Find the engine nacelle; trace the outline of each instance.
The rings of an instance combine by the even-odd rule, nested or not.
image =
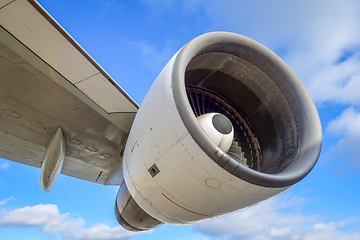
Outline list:
[[[288,189],[305,177],[315,165],[320,154],[322,139],[321,125],[317,111],[311,98],[301,81],[285,62],[264,46],[246,37],[232,33],[216,32],[202,35],[189,42],[172,58],[159,75],[146,96],[137,114],[127,141],[123,159],[123,173],[125,182],[119,191],[116,204],[117,219],[128,230],[144,230],[152,228],[162,223],[169,223],[178,225],[195,223],[225,215],[258,203],[281,193]],[[232,123],[234,134],[231,146],[227,152],[222,151],[205,132],[198,122],[197,117],[210,112],[220,113],[228,118]]]

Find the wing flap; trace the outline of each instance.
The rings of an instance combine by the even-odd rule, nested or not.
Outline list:
[[[134,112],[134,107],[127,99],[123,97],[119,97],[119,91],[115,88],[113,86],[104,76],[99,73],[95,75],[86,79],[75,84],[75,86],[88,96],[100,106],[108,113],[117,112]],[[103,97],[105,94],[106,98]]]
[[[67,157],[62,169],[61,173],[65,175],[75,177],[84,180],[92,182],[100,183],[101,184],[105,184],[107,179],[108,171],[107,169],[103,169],[92,165],[74,158]]]
[[[16,0],[0,8],[0,73],[2,77],[0,83],[0,157],[37,167],[41,167],[46,147],[57,128],[62,127],[67,147],[67,152],[62,171],[63,174],[90,181],[105,184],[113,165],[121,160],[120,154],[138,108],[138,106],[121,88],[35,1]]]
[[[85,51],[41,6],[35,1],[16,0],[8,4],[0,10],[0,24],[9,32],[35,53],[49,65],[73,84],[81,83],[79,88],[96,103],[109,113],[112,112],[136,112],[138,108],[137,104]],[[114,108],[114,102],[119,106]]]
[[[43,159],[45,152],[45,147],[40,146],[32,143],[15,137],[11,135],[4,132],[0,131],[0,158],[8,159],[17,162],[39,168],[41,168]],[[96,182],[105,185],[109,171],[108,169],[101,168],[85,162],[78,159],[67,156],[62,169],[61,173],[65,175],[74,177],[88,181],[92,182]]]
[[[27,141],[22,140],[4,132],[0,131],[0,158],[3,158],[15,161],[21,163],[40,168],[42,163],[42,159],[44,155],[45,148]]]

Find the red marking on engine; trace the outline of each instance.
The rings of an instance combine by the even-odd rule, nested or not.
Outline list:
[[[181,206],[170,199],[163,193],[162,194],[163,196],[171,202],[177,206],[189,212],[199,215],[207,217],[211,217],[208,215],[206,215],[194,212]]]

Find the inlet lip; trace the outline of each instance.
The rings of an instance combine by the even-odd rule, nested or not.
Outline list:
[[[277,188],[282,187],[288,187],[294,185],[306,176],[315,165],[320,154],[322,142],[322,133],[320,121],[316,108],[309,94],[301,81],[285,62],[274,53],[262,45],[246,37],[234,33],[222,32],[212,32],[200,36],[194,39],[184,46],[178,53],[174,62],[172,76],[172,89],[176,106],[183,121],[186,127],[193,138],[209,157],[226,170],[237,177],[246,181],[260,186]],[[281,80],[291,90],[291,94],[295,94],[297,99],[296,103],[292,103],[295,109],[294,114],[298,123],[299,135],[299,147],[296,156],[291,165],[280,173],[274,174],[269,174],[256,171],[243,166],[226,154],[219,157],[217,153],[218,148],[206,135],[197,121],[195,116],[188,101],[185,85],[185,74],[187,66],[191,60],[203,54],[216,51],[236,55],[232,50],[237,48],[239,52],[242,48],[248,48],[263,59],[266,59],[266,62],[280,71],[283,77]]]

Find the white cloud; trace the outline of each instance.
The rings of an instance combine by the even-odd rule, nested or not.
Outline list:
[[[9,163],[5,162],[1,163],[0,164],[0,170],[7,170],[9,167]]]
[[[175,7],[189,16],[199,15],[209,30],[233,31],[250,37],[279,53],[300,77],[308,89],[315,102],[319,104],[325,102],[360,105],[360,95],[357,91],[360,87],[360,27],[360,2],[356,0],[345,0],[341,1],[325,0],[314,1],[310,0],[298,1],[279,0],[275,1],[249,1],[227,0],[222,1],[206,0],[169,1],[165,2],[144,0],[158,16],[168,12]],[[148,51],[155,59],[159,56],[157,52]],[[147,47],[139,46],[146,51]]]
[[[326,131],[326,134],[331,135],[336,135],[341,137],[337,144],[330,149],[326,154],[327,159],[335,160],[337,159],[345,162],[351,167],[360,167],[360,150],[359,146],[360,140],[360,112],[356,112],[355,108],[348,108],[342,112],[342,114],[328,124]]]
[[[329,239],[328,240],[346,239],[350,240],[360,239],[360,232],[345,229],[353,223],[359,223],[360,219],[354,220],[348,220],[337,222],[328,222],[324,221],[325,217],[317,215],[303,215],[300,213],[289,212],[285,210],[288,207],[294,208],[294,204],[296,205],[304,201],[298,201],[296,197],[290,200],[284,201],[284,196],[277,197],[258,205],[228,216],[192,226],[194,230],[202,233],[215,239],[251,239],[272,240],[279,239],[302,240]]]
[[[281,228],[271,228],[270,231],[270,236],[273,237],[283,237],[288,236],[291,232],[291,228],[289,227],[285,227]]]
[[[145,1],[152,5],[155,12],[166,13],[174,6],[178,7],[179,11],[189,12],[193,15],[201,16],[201,20],[207,24],[209,30],[232,31],[249,37],[263,44],[277,53],[285,60],[305,84],[317,106],[327,106],[337,104],[347,107],[360,105],[360,1],[356,0],[346,0],[342,1],[326,0],[314,1],[310,0],[296,1],[280,0],[274,1],[258,0],[254,1],[232,0],[217,1],[213,0],[186,0],[180,3],[179,1],[163,3],[159,1]],[[336,132],[341,138],[327,155],[333,159],[342,160],[352,167],[360,167],[360,148],[356,145],[360,142],[359,117],[354,117],[355,109],[351,115],[342,115],[342,132]],[[334,124],[340,127],[338,120],[336,120],[328,126],[327,133],[336,133],[332,129]],[[330,107],[325,110],[333,111]]]
[[[81,218],[72,218],[69,213],[61,214],[56,205],[50,204],[45,205],[41,204],[32,207],[28,206],[3,213],[0,219],[0,227],[13,226],[20,226],[25,227],[38,226],[42,227],[42,232],[50,234],[55,236],[60,235],[67,239],[79,240],[92,239],[104,240],[117,239],[129,239],[137,233],[130,232],[119,226],[113,228],[101,223],[95,225],[89,228],[85,228],[85,221]]]
[[[0,206],[3,206],[4,205],[11,200],[15,198],[13,197],[11,197],[5,200],[1,201],[0,202]]]
[[[326,131],[329,133],[340,135],[349,134],[360,136],[360,113],[357,113],[354,108],[348,108],[342,112],[342,114],[328,124]]]
[[[199,0],[195,1],[185,1],[188,9],[196,9],[200,12],[204,11],[212,29],[232,31],[245,35],[258,41],[275,51],[279,52],[281,56],[294,70],[304,82],[316,103],[328,102],[351,104],[360,104],[360,96],[357,92],[360,87],[360,33],[360,2],[356,0],[332,1],[314,1],[308,0],[295,2],[286,0],[274,1],[239,1],[235,0],[219,1]]]

